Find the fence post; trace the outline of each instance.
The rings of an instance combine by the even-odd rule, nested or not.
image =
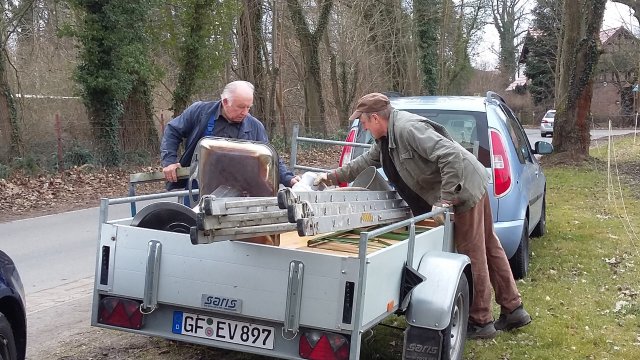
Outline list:
[[[58,169],[59,173],[63,174],[64,172],[63,150],[62,145],[62,132],[61,125],[60,116],[57,112],[55,115],[55,128],[57,139],[57,155]]]
[[[291,143],[290,167],[294,172],[297,160],[297,141],[299,133],[299,123],[295,122],[293,126],[292,136]]]

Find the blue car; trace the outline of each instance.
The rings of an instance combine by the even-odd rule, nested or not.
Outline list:
[[[553,150],[552,144],[542,141],[536,142],[532,149],[524,130],[515,114],[498,94],[489,91],[485,97],[473,96],[436,96],[390,97],[391,104],[394,108],[414,113],[426,117],[443,125],[454,139],[470,152],[474,154],[485,167],[490,176],[489,193],[496,232],[509,259],[514,277],[520,279],[527,276],[529,264],[529,238],[542,236],[546,231],[546,178],[535,155],[550,154]],[[373,139],[368,131],[363,131],[360,123],[357,118],[352,124],[346,142],[372,143]],[[340,164],[342,166],[361,154],[366,148],[348,146],[343,149]]]
[[[0,359],[5,360],[21,360],[25,359],[27,334],[24,289],[19,275],[15,265],[10,257],[5,253],[0,250]]]

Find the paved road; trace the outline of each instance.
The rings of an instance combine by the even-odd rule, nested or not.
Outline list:
[[[0,223],[0,247],[12,257],[16,263],[22,278],[27,296],[27,307],[29,326],[29,342],[28,358],[35,359],[48,351],[48,347],[54,347],[61,336],[72,336],[81,326],[85,331],[88,326],[90,299],[92,292],[98,224],[98,207],[82,210],[4,223]],[[125,205],[116,205],[110,211],[113,218],[129,217],[129,208]],[[538,129],[526,129],[531,142],[543,140],[551,142],[551,138],[541,138]],[[592,134],[593,139],[608,136],[607,130],[594,130]],[[631,130],[617,130],[612,134],[619,135],[634,132]],[[52,328],[56,329],[55,334],[50,333]],[[60,318],[59,313],[67,314]]]
[[[552,137],[541,137],[539,129],[531,129],[527,128],[525,131],[527,135],[532,146],[538,141],[546,141],[551,143],[553,139]],[[591,141],[595,140],[605,138],[610,135],[608,130],[600,129],[598,130],[591,130]],[[612,136],[622,135],[626,134],[633,133],[633,130],[612,130],[611,133]]]

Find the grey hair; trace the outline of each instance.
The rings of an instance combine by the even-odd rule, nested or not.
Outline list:
[[[254,85],[247,81],[237,80],[239,81],[234,81],[227,84],[224,88],[221,94],[221,100],[228,99],[232,99],[233,95],[235,95],[238,90],[242,89],[249,90],[253,96],[254,90]]]

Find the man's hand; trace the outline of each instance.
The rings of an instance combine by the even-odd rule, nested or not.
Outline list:
[[[182,167],[180,163],[169,164],[168,166],[163,168],[163,172],[166,180],[170,182],[177,182],[177,169]]]
[[[290,184],[289,186],[291,187],[297,183],[301,180],[301,177],[297,175],[295,176],[290,180]]]
[[[444,201],[437,201],[432,207],[431,211],[434,212],[440,210],[446,209],[451,207],[451,203]],[[445,222],[445,214],[443,213],[439,213],[433,217],[433,220],[437,222],[439,225],[443,225]]]
[[[324,172],[322,172],[317,175],[313,183],[314,186],[319,186],[320,184],[324,184],[325,186],[329,186],[333,185],[333,182],[328,178],[328,174]]]

